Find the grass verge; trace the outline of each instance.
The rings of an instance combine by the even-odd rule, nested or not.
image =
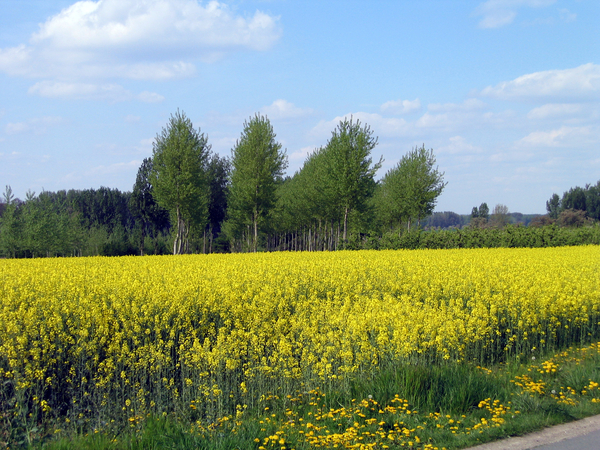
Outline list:
[[[235,449],[278,450],[322,448],[390,449],[460,449],[506,437],[528,433],[550,425],[562,423],[600,413],[600,343],[580,347],[573,347],[538,359],[534,353],[523,362],[515,361],[486,368],[467,363],[434,366],[406,365],[386,368],[369,375],[358,376],[348,392],[316,387],[284,396],[276,392],[265,394],[256,409],[221,418],[213,423],[183,423],[170,416],[144,418],[124,429],[111,429],[80,431],[28,431],[20,446],[35,449],[143,450],[150,449]]]

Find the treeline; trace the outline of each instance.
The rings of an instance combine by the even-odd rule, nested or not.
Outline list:
[[[537,217],[508,212],[507,206],[497,204],[491,213],[486,203],[474,208],[470,216],[461,216],[452,212],[433,213],[437,199],[446,186],[432,150],[423,146],[412,149],[377,182],[374,177],[383,160],[373,162],[371,154],[378,142],[370,127],[352,119],[344,119],[336,127],[327,143],[309,154],[300,170],[290,176],[283,176],[288,161],[268,119],[258,114],[247,121],[230,157],[225,158],[213,153],[206,135],[195,129],[185,114],[178,111],[156,137],[151,158],[145,159],[139,169],[131,193],[108,188],[35,193],[29,191],[24,201],[15,199],[8,185],[0,209],[0,255],[7,257],[67,256],[270,251],[314,251],[367,248],[446,248],[516,246],[532,247],[597,243],[597,227],[582,227],[598,220],[600,213],[600,185],[571,189],[560,198],[555,193],[547,204],[549,215]],[[510,226],[516,222],[529,223],[528,227]]]
[[[142,234],[141,225],[132,212],[132,193],[108,188],[51,192],[45,191],[36,196],[34,192],[28,192],[24,202],[14,198],[11,188],[7,186],[1,211],[0,226],[0,253],[6,257],[84,256],[95,255],[121,255],[140,253],[139,238]],[[167,253],[166,242],[170,227],[168,217],[158,218],[152,225],[151,236],[155,239],[148,239],[146,245],[152,248],[151,253]]]
[[[346,248],[351,249],[446,249],[469,248],[516,248],[520,247],[535,248],[586,245],[600,245],[600,224],[596,223],[590,226],[576,227],[562,227],[555,224],[540,226],[508,225],[502,228],[489,228],[471,227],[434,230],[415,229],[401,234],[393,233],[387,233],[382,236],[353,236]]]
[[[546,203],[546,207],[548,214],[547,222],[551,222],[555,221],[562,226],[578,226],[600,220],[600,180],[594,185],[586,184],[584,188],[578,186],[565,191],[561,197],[555,192]]]

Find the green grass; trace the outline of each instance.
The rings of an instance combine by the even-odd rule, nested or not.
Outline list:
[[[513,362],[484,368],[469,363],[451,364],[440,366],[404,365],[390,366],[370,374],[357,375],[347,391],[330,388],[315,388],[290,395],[271,393],[264,396],[257,407],[234,416],[224,417],[214,423],[183,423],[172,416],[148,417],[126,428],[79,431],[75,430],[58,431],[21,430],[19,441],[15,439],[9,448],[114,450],[187,449],[314,449],[316,443],[326,447],[375,443],[374,448],[434,448],[459,449],[510,436],[520,435],[546,427],[600,413],[600,390],[590,381],[600,382],[600,350],[596,344],[555,353],[536,360],[529,356],[526,363]]]

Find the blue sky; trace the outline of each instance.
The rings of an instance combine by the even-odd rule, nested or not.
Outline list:
[[[140,162],[152,154],[152,141],[178,107],[207,135],[214,151],[228,157],[247,119],[258,111],[268,116],[289,158],[289,175],[300,168],[307,153],[325,144],[339,121],[349,115],[370,126],[379,140],[372,159],[385,158],[379,177],[396,164],[403,155],[419,144],[432,149],[448,184],[435,210],[467,213],[481,202],[506,204],[512,212],[544,213],[547,198],[575,186],[600,180],[600,3],[596,0],[565,0],[411,1],[235,0],[223,2],[190,0],[97,0],[87,1],[3,0],[0,6],[0,188],[10,184],[17,197],[24,198],[27,191],[112,187],[131,191]]]

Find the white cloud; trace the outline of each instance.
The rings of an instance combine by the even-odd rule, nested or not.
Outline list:
[[[484,152],[481,148],[468,143],[464,137],[458,135],[448,138],[449,143],[441,146],[436,149],[436,153],[442,154],[446,153],[454,155],[461,154],[465,155],[472,154],[478,154]]]
[[[524,75],[513,80],[502,82],[495,86],[488,86],[481,91],[481,95],[503,99],[522,99],[553,98],[569,100],[580,99],[587,99],[600,96],[600,65],[589,63],[571,69],[542,71]]]
[[[5,127],[6,134],[11,135],[29,132],[37,135],[46,133],[48,127],[58,125],[65,122],[63,118],[54,116],[46,116],[39,118],[34,118],[24,122],[8,123]]]
[[[573,13],[571,13],[568,9],[564,8],[563,8],[559,10],[560,16],[561,19],[566,22],[572,22],[576,20],[577,14]]]
[[[351,118],[355,121],[360,121],[362,125],[368,125],[374,133],[375,136],[388,136],[393,137],[404,136],[408,134],[410,130],[408,122],[402,118],[387,118],[375,113],[358,112],[351,114],[347,114],[344,116],[339,116],[330,121],[321,121],[311,130],[310,135],[319,138],[330,137],[332,132],[338,126],[340,122],[346,119],[350,120]]]
[[[141,145],[146,146],[150,146],[150,148],[153,144],[155,139],[153,138],[150,138],[146,139],[142,139],[140,142]]]
[[[582,111],[582,105],[578,104],[546,104],[544,105],[533,109],[528,112],[527,118],[536,120],[552,118],[559,118],[567,116],[571,116],[576,114]]]
[[[140,93],[137,97],[140,101],[148,103],[157,103],[162,102],[165,98],[161,95],[156,93],[145,91]]]
[[[462,103],[428,104],[428,111],[439,112],[445,112],[468,111],[474,111],[483,109],[489,106],[484,102],[475,98],[471,98],[466,100]]]
[[[148,103],[155,103],[163,101],[164,97],[156,93],[145,91],[135,96],[131,92],[120,85],[116,84],[105,84],[77,83],[45,80],[45,81],[38,82],[29,88],[28,93],[32,95],[37,95],[48,98],[58,98],[74,100],[104,100],[114,103],[124,101],[129,101],[135,99]]]
[[[71,81],[86,78],[120,77],[134,79],[165,79],[192,75],[195,71],[194,61],[212,62],[233,51],[242,50],[264,51],[272,47],[281,35],[278,19],[256,10],[253,16],[244,17],[236,14],[226,5],[212,0],[204,6],[196,0],[84,0],[74,4],[48,19],[30,39],[29,43],[10,48],[0,49],[0,71],[10,75],[40,78],[52,78]]]
[[[96,175],[98,174],[107,175],[123,173],[130,173],[137,170],[141,164],[141,161],[133,160],[129,162],[124,162],[114,163],[106,166],[104,165],[97,166],[85,172],[89,175]]]
[[[517,142],[517,146],[550,147],[571,147],[588,144],[596,142],[600,142],[600,130],[596,127],[587,126],[577,127],[562,126],[560,128],[548,131],[534,131]]]
[[[289,159],[295,161],[304,161],[310,153],[311,154],[315,149],[315,147],[310,146],[306,146],[297,151],[292,153],[289,155]]]
[[[31,128],[30,127],[27,123],[21,122],[17,122],[19,123],[9,123],[5,126],[5,130],[6,134],[10,135],[17,134],[27,131]]]
[[[407,114],[411,112],[419,110],[421,107],[421,103],[418,98],[412,101],[408,100],[389,101],[380,106],[381,111],[385,113],[396,114]]]
[[[131,100],[133,97],[132,93],[121,86],[116,84],[105,84],[101,85],[85,83],[74,83],[51,81],[41,81],[29,88],[28,93],[34,95],[50,98],[57,98],[83,100],[106,100],[111,102],[115,102]]]
[[[142,117],[133,115],[127,115],[124,120],[125,122],[130,123],[136,123],[140,121]]]
[[[479,28],[498,28],[512,23],[517,15],[517,9],[524,7],[537,8],[549,6],[556,2],[556,0],[489,0],[480,4],[473,13],[474,16],[483,16],[478,24]]]
[[[262,107],[260,111],[271,119],[277,120],[294,119],[307,116],[313,113],[313,110],[309,108],[300,108],[295,106],[294,104],[282,99],[279,99],[274,101],[271,105]]]

